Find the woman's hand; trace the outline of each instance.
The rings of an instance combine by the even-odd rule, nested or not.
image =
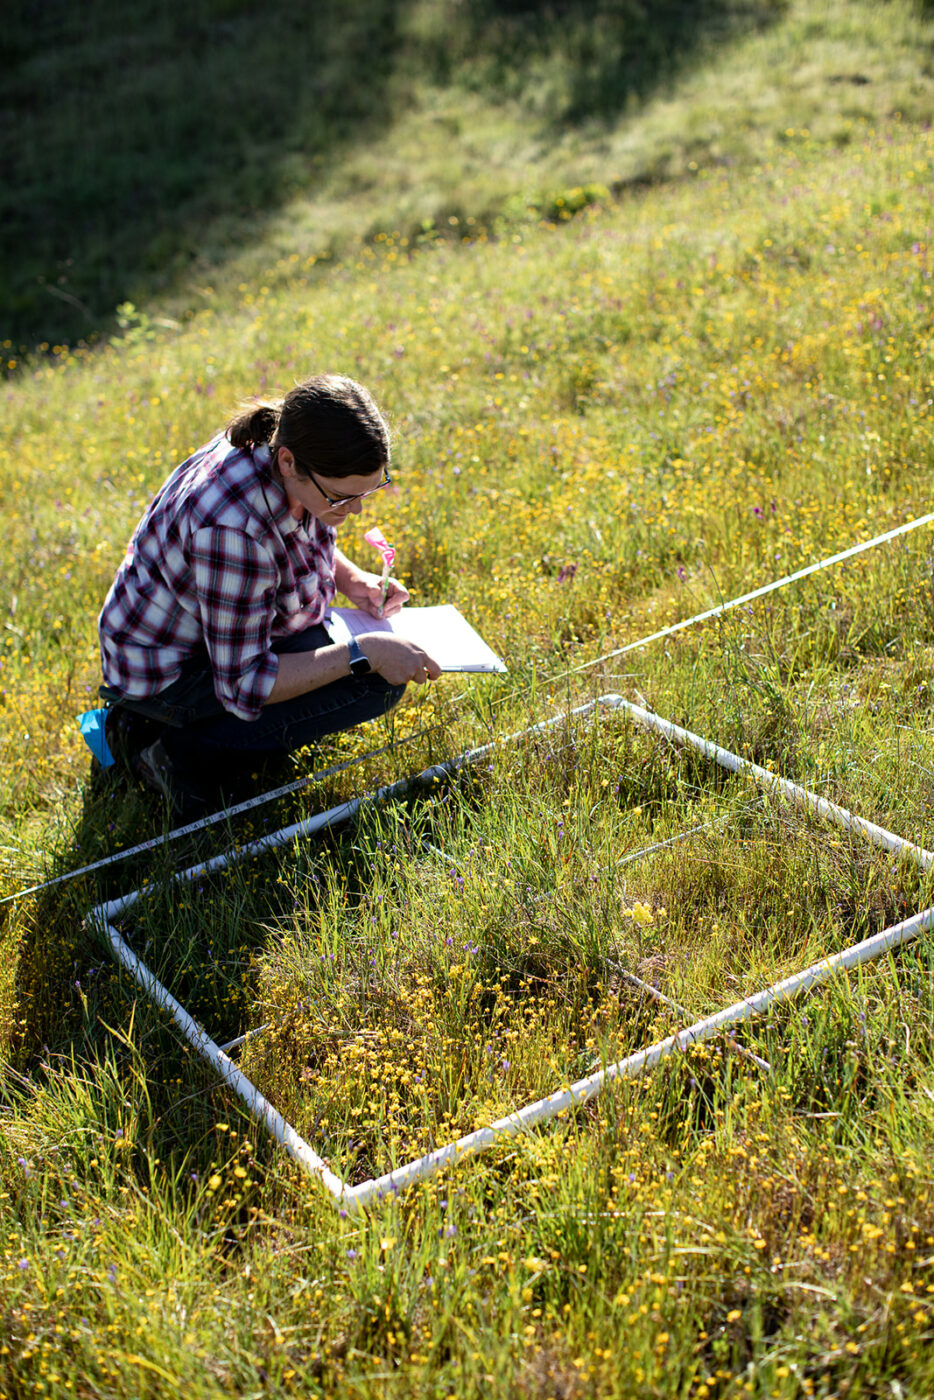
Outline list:
[[[439,678],[441,667],[417,644],[391,634],[378,632],[361,634],[357,639],[358,643],[374,670],[392,685],[401,685],[411,682],[421,683]]]
[[[376,618],[393,616],[409,601],[410,595],[404,585],[392,576],[388,577],[385,599],[383,604],[383,586],[381,576],[376,574],[364,574],[359,598],[353,600],[356,606]]]
[[[389,617],[398,612],[410,598],[409,592],[398,580],[391,576],[388,580],[385,602],[381,612],[382,596],[382,576],[351,566],[337,575],[338,588],[352,604],[374,618]]]

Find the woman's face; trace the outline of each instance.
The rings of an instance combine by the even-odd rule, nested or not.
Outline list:
[[[379,471],[365,475],[335,478],[322,475],[299,472],[293,455],[289,449],[280,448],[278,455],[279,470],[289,501],[291,514],[299,521],[307,510],[324,524],[336,528],[350,515],[359,515],[363,507],[363,497],[380,488],[385,479],[384,473]]]

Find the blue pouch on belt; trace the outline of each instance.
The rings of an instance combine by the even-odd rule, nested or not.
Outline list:
[[[92,753],[104,769],[113,765],[115,760],[107,742],[105,728],[105,718],[108,712],[104,707],[81,714],[77,719],[84,739]]]

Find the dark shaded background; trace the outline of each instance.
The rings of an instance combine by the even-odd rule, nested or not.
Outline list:
[[[556,128],[594,121],[613,122],[691,59],[699,44],[778,17],[787,0],[423,0],[264,0],[126,0],[119,5],[110,0],[12,0],[3,17],[0,122],[0,336],[18,348],[90,338],[111,328],[115,305],[128,299],[140,302],[182,277],[195,260],[247,242],[256,221],[301,191],[313,196],[322,173],[389,125],[411,99],[411,73],[440,85],[482,89],[488,97],[533,98],[527,73],[545,57],[559,53],[570,66],[569,98],[562,108],[530,119]]]

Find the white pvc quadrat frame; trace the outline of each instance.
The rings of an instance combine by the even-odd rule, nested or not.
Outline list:
[[[579,1081],[379,1177],[351,1186],[340,1180],[133,952],[112,922],[151,890],[140,889],[89,910],[88,921],[108,938],[113,953],[157,1005],[169,1012],[193,1046],[243,1099],[252,1113],[329,1193],[335,1206],[353,1214],[494,1144],[584,1104],[614,1080],[639,1077],[661,1061],[719,1034],[726,1028],[809,991],[849,968],[874,960],[934,927],[933,906],[718,1012]],[[721,747],[612,693],[571,712],[569,717],[609,711],[625,713],[636,725],[663,735],[673,743],[693,749],[732,773],[746,773],[764,790],[886,850],[913,860],[924,872],[934,867],[934,854]],[[490,754],[496,747],[560,724],[564,715],[490,745],[471,751],[416,776],[351,801],[176,875],[172,882],[187,881],[353,817],[364,804],[393,799],[419,782],[425,784]]]

